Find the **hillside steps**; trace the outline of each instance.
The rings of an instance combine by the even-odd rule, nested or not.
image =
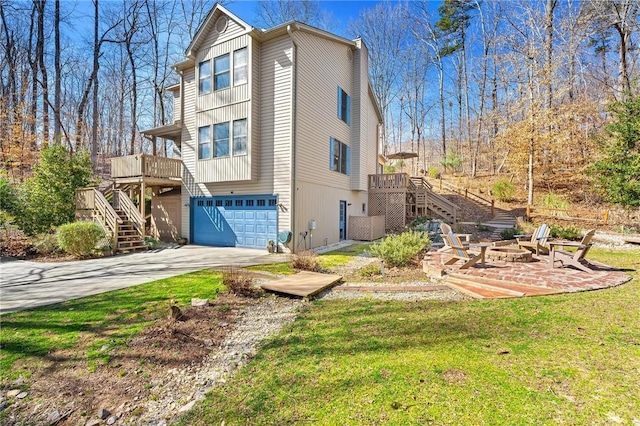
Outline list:
[[[495,209],[495,216],[491,220],[483,222],[483,225],[490,227],[494,230],[493,231],[490,238],[494,240],[498,240],[502,239],[501,232],[506,229],[511,229],[515,228],[517,224],[517,220],[514,215],[507,211],[498,209]]]
[[[562,293],[560,290],[507,281],[456,273],[447,275],[444,284],[454,289],[472,297],[481,299],[488,298],[509,298],[548,295]]]

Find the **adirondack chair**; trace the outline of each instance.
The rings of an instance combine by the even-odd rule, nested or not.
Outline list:
[[[585,235],[580,242],[562,241],[556,241],[550,242],[551,249],[550,258],[550,267],[554,269],[556,262],[561,262],[563,267],[572,266],[585,272],[594,272],[587,266],[588,264],[585,258],[592,245],[590,242],[596,230],[589,230]],[[578,249],[574,252],[570,252],[556,249],[556,247],[575,247]]]
[[[454,264],[459,260],[463,260],[465,263],[459,269],[467,269],[479,261],[484,265],[485,259],[486,246],[480,246],[480,253],[469,253],[458,237],[452,232],[447,234],[443,234],[443,238],[446,244],[450,247],[453,252],[453,256],[445,262],[445,265],[450,265]]]
[[[451,250],[451,247],[443,236],[448,235],[453,233],[451,226],[443,222],[440,225],[441,232],[443,237],[443,241],[445,246],[439,250],[443,251],[447,250],[445,251]],[[471,234],[453,234],[459,239],[464,236],[465,240],[460,240],[464,248],[467,249],[469,248],[470,241],[469,241]]]
[[[523,239],[524,235],[520,236],[516,236],[517,243],[519,248],[528,250],[537,255],[541,254],[549,254],[549,248],[547,244],[547,240],[549,236],[550,232],[550,227],[546,224],[541,224],[534,232],[531,236],[529,240]]]

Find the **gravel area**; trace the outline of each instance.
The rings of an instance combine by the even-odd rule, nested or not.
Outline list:
[[[141,404],[145,413],[140,417],[129,417],[127,424],[157,426],[166,425],[169,420],[191,409],[198,400],[204,399],[205,394],[217,384],[225,383],[237,368],[245,365],[257,351],[261,342],[265,339],[276,334],[287,324],[295,319],[301,306],[305,303],[301,300],[272,296],[263,299],[262,303],[247,308],[238,324],[218,349],[211,353],[203,363],[181,370],[173,369],[168,371],[161,386],[156,386],[157,392],[153,397]]]
[[[596,232],[593,238],[593,242],[595,247],[607,248],[612,248],[624,250],[640,250],[640,245],[636,244],[629,244],[624,242],[625,237],[638,237],[638,234],[631,234],[627,235]]]

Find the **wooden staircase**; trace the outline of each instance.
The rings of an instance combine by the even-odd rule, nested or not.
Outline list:
[[[415,202],[416,210],[415,212],[417,216],[424,216],[428,215],[440,217],[448,222],[453,223],[457,222],[458,210],[458,206],[439,194],[433,191],[433,187],[427,180],[422,177],[410,177],[410,188],[415,194]]]
[[[129,219],[125,211],[118,209],[114,210],[122,222],[119,224],[117,234],[117,242],[116,251],[120,252],[124,252],[140,250],[146,250],[147,248],[144,241],[144,236],[139,231],[133,221]]]
[[[111,190],[105,191],[107,196],[97,188],[84,188],[76,191],[76,217],[80,220],[92,220],[100,224],[111,234],[113,251],[118,252],[124,252],[148,249],[144,243],[145,229],[145,221],[130,198],[122,190]]]

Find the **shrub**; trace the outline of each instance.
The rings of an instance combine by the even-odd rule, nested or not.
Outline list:
[[[9,226],[0,231],[0,256],[3,256],[19,258],[23,258],[28,256],[34,254],[34,249],[31,241],[27,235],[21,230],[13,226]]]
[[[577,228],[569,226],[567,227],[560,226],[556,226],[552,225],[550,233],[551,237],[563,239],[568,240],[579,240],[583,237],[581,231]]]
[[[440,178],[441,174],[439,169],[438,168],[434,166],[430,166],[427,171],[428,176],[434,179]]]
[[[91,161],[88,153],[84,151],[78,151],[74,154],[69,153],[63,145],[55,145],[44,149],[40,153],[40,162],[33,167],[33,175],[21,185],[19,193],[19,203],[14,214],[17,225],[29,235],[34,235],[40,232],[48,232],[60,225],[73,221],[75,216],[75,189],[92,186],[96,183],[93,177]]]
[[[61,252],[61,248],[60,248],[56,234],[40,234],[35,240],[34,247],[37,252],[42,255],[48,255],[55,254]]]
[[[96,223],[90,222],[73,222],[59,227],[57,232],[58,244],[64,251],[74,256],[81,257],[88,256],[95,250],[97,245],[106,235],[102,227]]]
[[[381,266],[378,264],[370,264],[358,270],[358,275],[365,278],[370,278],[374,277],[382,275],[381,274]]]
[[[516,234],[516,230],[513,228],[504,228],[500,233],[501,238],[504,240],[509,240],[514,239],[514,237]]]
[[[391,267],[398,266],[404,266],[408,264],[421,253],[427,250],[430,244],[429,236],[421,232],[409,231],[401,234],[387,236],[378,243],[374,244],[369,250],[371,254],[383,260],[387,266]]]
[[[305,250],[297,253],[293,256],[292,265],[293,269],[304,270],[314,272],[320,272],[322,268],[315,252],[310,250]]]
[[[222,281],[223,283],[230,293],[246,297],[257,298],[262,296],[265,292],[259,287],[253,285],[253,280],[249,277],[240,273],[236,270],[233,269],[223,273],[223,277]]]
[[[515,192],[515,188],[513,183],[506,179],[502,178],[497,181],[493,186],[492,190],[495,197],[500,201],[504,202],[508,202],[512,200]]]

